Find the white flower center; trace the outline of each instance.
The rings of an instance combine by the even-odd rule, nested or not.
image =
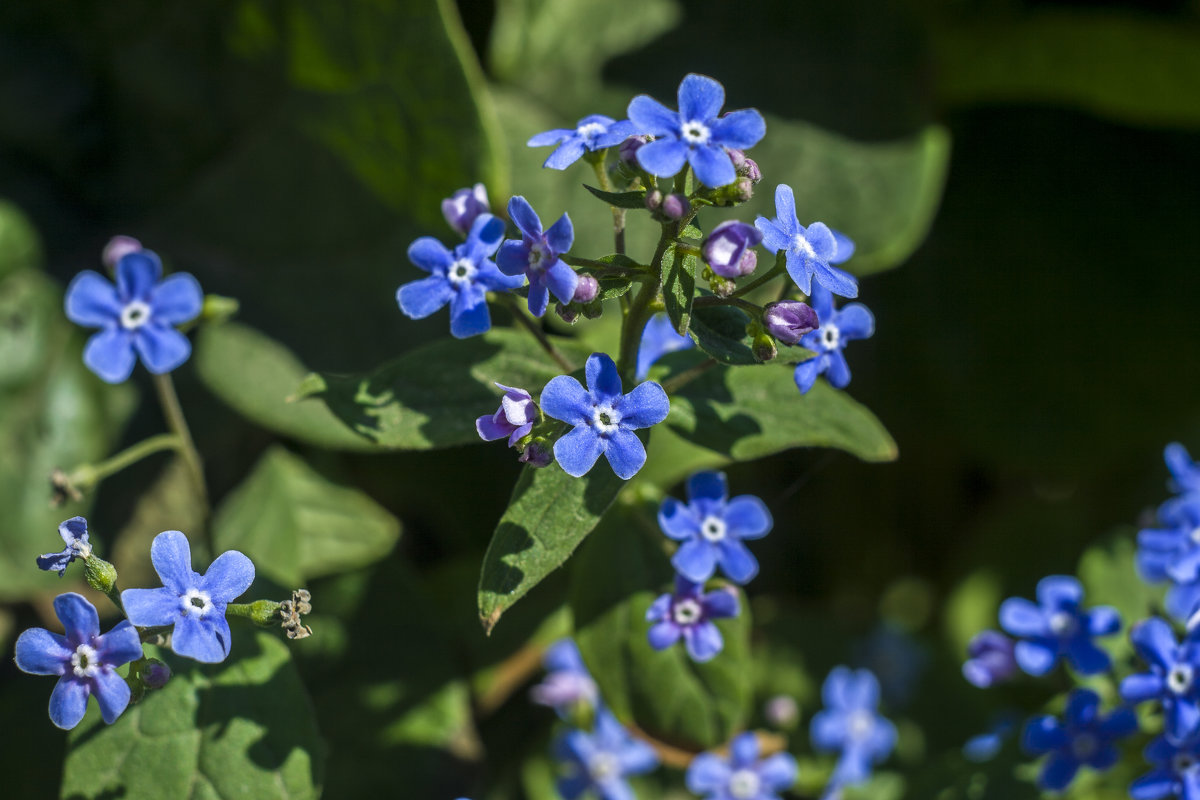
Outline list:
[[[862,741],[869,737],[875,727],[874,716],[871,712],[861,709],[851,713],[847,721],[847,729],[849,737],[853,740],[858,741]]]
[[[793,238],[792,247],[798,254],[811,258],[815,258],[815,251],[811,245],[804,236],[800,234],[796,234]]]
[[[711,134],[709,128],[703,123],[699,121],[691,121],[684,123],[681,127],[681,138],[690,145],[704,145],[709,141]]]
[[[711,542],[718,542],[725,538],[727,530],[724,520],[713,515],[708,515],[703,520],[700,527],[700,532],[703,538]]]
[[[702,609],[698,602],[692,599],[685,599],[673,605],[672,614],[674,622],[678,625],[690,625],[694,624],[700,620],[702,616]]]
[[[1076,622],[1075,618],[1072,614],[1060,611],[1052,615],[1049,620],[1049,627],[1052,633],[1058,636],[1065,636],[1073,633],[1076,627]]]
[[[71,663],[74,675],[81,678],[94,677],[99,671],[101,666],[96,650],[87,644],[80,644],[71,656]]]
[[[90,544],[81,540],[73,540],[69,546],[75,556],[79,558],[86,559],[92,554],[92,548]]]
[[[728,787],[729,794],[737,800],[752,800],[759,795],[761,788],[761,780],[756,773],[748,769],[741,769],[734,772],[730,777]]]
[[[194,588],[187,590],[189,591],[180,597],[180,605],[182,610],[185,615],[194,616],[202,618],[212,610],[213,606],[209,594]]]
[[[1084,761],[1092,757],[1098,748],[1099,744],[1098,740],[1092,734],[1086,733],[1081,733],[1072,741],[1071,748],[1072,752],[1078,760]]]
[[[531,270],[538,271],[544,269],[550,259],[550,253],[547,245],[541,241],[531,245],[528,265]]]
[[[595,406],[593,410],[593,426],[600,434],[610,434],[616,432],[619,428],[619,424],[621,417],[619,413],[613,408],[611,404],[603,403]]]
[[[134,330],[146,324],[151,318],[150,308],[148,304],[139,300],[133,300],[124,306],[120,315],[120,322],[123,327],[128,330]]]
[[[467,258],[455,260],[447,269],[446,276],[450,283],[456,288],[471,283],[478,271],[475,265]]]
[[[832,351],[838,348],[840,343],[840,329],[835,325],[830,322],[820,327],[820,341],[822,346],[828,351]]]
[[[604,125],[597,122],[593,122],[579,126],[576,130],[576,134],[580,137],[584,139],[590,144],[595,137],[604,133],[608,128]]]
[[[616,757],[610,753],[600,752],[592,756],[588,763],[588,772],[592,779],[597,782],[619,775],[619,763]]]
[[[1183,694],[1189,691],[1192,686],[1194,676],[1193,669],[1189,664],[1176,664],[1169,672],[1167,676],[1167,684],[1169,689],[1176,694]]]

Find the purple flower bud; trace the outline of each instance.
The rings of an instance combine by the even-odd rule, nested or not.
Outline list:
[[[599,285],[598,281],[594,276],[586,274],[581,274],[578,281],[572,301],[576,303],[584,304],[592,302],[597,297],[599,290]]]
[[[747,159],[747,158],[743,150],[736,148],[726,148],[726,151],[735,169],[740,173]]]
[[[639,149],[650,140],[648,135],[636,135],[629,137],[622,142],[618,150],[618,154],[620,161],[626,165],[636,169],[640,169],[636,159],[636,154]]]
[[[762,233],[752,225],[740,221],[732,220],[721,223],[713,229],[702,245],[702,256],[715,273],[727,278],[736,278],[749,273],[743,271],[748,264],[750,273],[757,266],[757,256],[746,262],[744,256],[748,253],[753,254],[750,248],[762,242]]]
[[[546,440],[538,438],[529,443],[521,454],[518,460],[523,463],[526,463],[535,468],[543,468],[549,466],[553,459],[552,451]]]
[[[662,203],[662,212],[664,216],[671,220],[680,220],[690,212],[690,203],[684,195],[673,193],[665,197]]]
[[[166,685],[172,674],[168,665],[157,659],[149,659],[147,663],[141,670],[141,675],[143,682],[147,688],[154,689],[160,689]]]
[[[474,187],[457,190],[451,197],[443,200],[442,205],[443,214],[447,222],[455,231],[464,236],[470,231],[475,220],[480,214],[490,213],[489,201],[485,187],[482,183],[476,183]]]
[[[555,312],[565,323],[573,325],[578,320],[579,314],[578,307],[573,307],[570,305],[559,302],[555,303]]]
[[[1009,680],[1018,672],[1018,666],[1014,653],[1015,648],[1014,643],[1010,638],[994,630],[985,630],[976,635],[968,645],[968,659],[963,665],[963,674],[968,681],[979,688],[987,688],[995,684]]]
[[[748,179],[751,183],[756,184],[760,182],[762,178],[761,170],[755,161],[749,158],[745,158],[743,164],[737,167],[738,175]]]
[[[476,423],[477,432],[484,441],[492,441],[507,437],[509,446],[515,446],[520,439],[529,434],[539,415],[539,411],[530,394],[523,389],[510,387],[497,383],[495,385],[505,391],[500,408],[492,415],[478,417]]]
[[[663,201],[663,195],[658,189],[652,189],[647,192],[644,201],[645,207],[652,212],[654,212],[661,208]]]
[[[102,262],[109,270],[115,270],[116,265],[124,255],[135,252],[140,252],[143,248],[139,240],[123,235],[119,235],[111,238],[102,251]]]
[[[773,727],[784,729],[789,729],[795,726],[799,719],[799,708],[795,699],[787,695],[776,695],[768,700],[764,707],[764,716]]]
[[[763,310],[763,323],[767,332],[783,343],[789,345],[797,344],[803,336],[817,329],[821,325],[816,312],[806,303],[790,300],[769,303]]]

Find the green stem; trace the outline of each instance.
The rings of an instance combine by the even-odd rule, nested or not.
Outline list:
[[[614,236],[614,252],[623,255],[625,251],[625,210],[614,206],[610,206],[612,212]],[[611,187],[604,159],[596,159],[591,162],[601,189],[606,192],[611,192]]]
[[[674,223],[664,223],[658,244],[651,262],[651,272],[659,278],[645,282],[626,310],[622,328],[618,361],[618,371],[625,380],[632,382],[634,367],[643,329],[650,316],[649,308],[659,294],[662,282],[662,261],[666,251],[674,238]]]
[[[663,382],[662,387],[665,392],[669,395],[673,394],[719,363],[714,359],[710,358]]]
[[[782,252],[777,256],[775,264],[765,273],[755,280],[733,292],[732,297],[738,297],[744,295],[749,292],[768,282],[781,274],[785,271],[786,267],[785,257]]]
[[[86,491],[110,476],[154,453],[166,450],[182,450],[182,443],[179,437],[173,433],[154,435],[137,443],[95,465],[85,464],[73,468],[67,475],[68,482],[79,491]]]
[[[615,275],[628,276],[642,275],[649,271],[649,267],[639,264],[632,266],[624,266],[598,260],[565,255],[561,255],[560,259],[572,266],[579,267],[587,267]]]
[[[501,297],[513,316],[538,342],[546,353],[567,373],[574,371],[574,366],[552,343],[538,324],[529,318],[512,295],[501,293]]]
[[[192,477],[196,490],[204,508],[208,509],[208,497],[201,458],[192,438],[169,373],[154,376],[154,383],[169,428],[179,440],[178,448]]]

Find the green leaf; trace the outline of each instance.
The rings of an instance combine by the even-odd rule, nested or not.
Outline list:
[[[551,572],[563,564],[580,543],[597,524],[625,484],[602,459],[582,479],[567,475],[557,463],[542,469],[526,467],[517,482],[509,503],[494,532],[483,562],[479,583],[478,606],[480,620],[488,632],[494,627],[501,615]]]
[[[388,555],[400,535],[400,524],[393,515],[359,490],[331,482],[311,468],[303,459],[276,445],[264,454],[247,479],[224,500],[213,520],[214,540],[217,550],[236,549],[248,555],[262,572],[286,587],[300,587],[309,579],[362,567]]]
[[[42,262],[42,255],[40,241],[34,228],[26,215],[16,205],[0,199],[0,279],[5,278],[8,274],[22,270],[39,268]],[[6,359],[0,357],[0,364],[5,363]]]
[[[1151,586],[1138,578],[1135,562],[1136,547],[1134,543],[1135,531],[1126,529],[1105,543],[1095,545],[1085,551],[1078,564],[1077,573],[1084,587],[1086,605],[1108,605],[1117,609],[1126,627],[1154,613],[1162,613],[1164,589],[1160,586]],[[1116,663],[1120,663],[1133,653],[1128,636],[1114,636],[1104,640],[1104,646]]]
[[[753,367],[745,366],[709,370],[677,391],[671,398],[671,411],[666,423],[684,438],[737,460],[750,460],[800,446],[832,447],[847,451],[866,461],[888,461],[897,458],[897,447],[891,436],[871,412],[842,391],[836,390],[820,380],[807,394],[801,395],[794,383],[791,366],[770,364]]]
[[[753,339],[746,331],[751,321],[749,316],[739,308],[731,306],[706,306],[696,309],[693,315],[689,333],[701,350],[722,364],[733,365],[750,365],[758,363],[751,348]]]
[[[174,674],[163,689],[148,693],[143,702],[129,707],[111,727],[103,724],[94,701],[82,723],[70,734],[61,790],[62,798],[191,798],[202,800],[235,797],[288,800],[319,797],[323,776],[323,749],[309,699],[285,644],[272,634],[249,631],[235,624],[231,658],[223,664],[207,666],[148,647],[148,653],[167,661]]]
[[[664,651],[653,650],[647,639],[646,611],[657,596],[672,589],[673,571],[662,549],[663,539],[653,519],[653,508],[644,509],[639,517],[630,508],[614,511],[586,544],[572,572],[571,602],[576,628],[575,639],[604,700],[619,718],[631,721],[656,739],[697,751],[723,744],[746,720],[753,691],[749,644],[750,618],[745,596],[741,595],[742,612],[737,618],[715,621],[725,640],[725,649],[708,663],[696,664],[687,655],[682,642]]]
[[[617,193],[601,190],[585,184],[585,188],[595,196],[611,206],[627,209],[645,209],[645,190]]]
[[[662,290],[665,309],[679,335],[687,335],[691,321],[696,289],[696,275],[700,259],[694,255],[686,255],[682,258],[677,258],[677,247],[673,244],[666,249],[663,260],[663,273],[664,277]],[[690,238],[699,238],[699,231],[690,227],[683,233]]]
[[[484,335],[461,340],[445,338],[416,349],[370,373],[350,376],[315,374],[306,379],[297,394],[318,399],[352,431],[383,449],[420,450],[479,442],[474,420],[484,414],[494,413],[499,404],[500,393],[494,383],[525,388],[536,397],[544,383],[564,371],[527,332],[509,329],[493,329]],[[555,345],[572,363],[582,365],[589,352],[568,338],[552,338]]]

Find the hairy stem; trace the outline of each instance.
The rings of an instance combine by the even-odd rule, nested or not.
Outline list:
[[[785,271],[786,257],[781,250],[773,266],[766,272],[750,283],[734,291],[731,296],[736,297],[742,296],[750,292],[773,279],[781,274]]]
[[[625,221],[626,217],[625,210],[614,206],[610,206],[613,219],[614,243],[614,253],[625,255]],[[604,159],[598,159],[591,162],[601,189],[606,192],[611,192],[611,184],[608,177]]]
[[[169,450],[182,451],[183,444],[179,436],[173,433],[154,435],[135,444],[97,464],[83,464],[75,467],[67,475],[68,482],[79,491],[85,491],[92,488],[108,477],[154,453]]]
[[[527,315],[513,296],[506,294],[499,295],[509,309],[513,317],[535,338],[546,353],[567,373],[573,372],[574,368],[572,364],[552,343],[538,324]]]
[[[204,475],[202,460],[193,440],[177,396],[174,385],[169,373],[154,376],[154,384],[169,428],[179,440],[178,449],[187,466],[193,480],[199,498],[207,514],[208,508],[208,495]]]

